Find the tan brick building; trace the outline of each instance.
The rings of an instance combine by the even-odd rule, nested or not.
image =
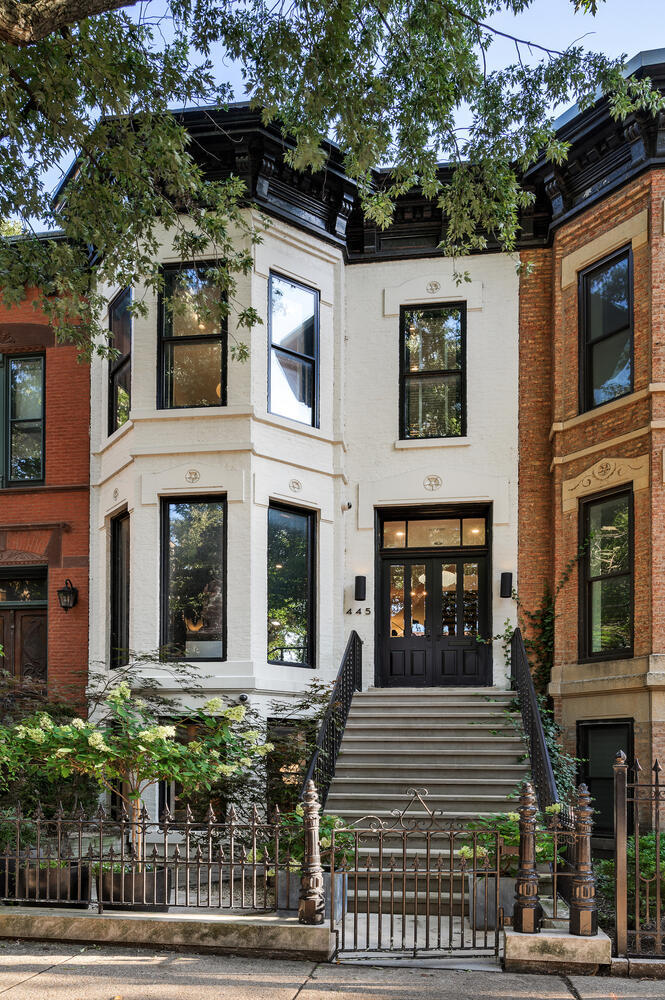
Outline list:
[[[556,172],[540,163],[526,180],[547,193],[552,207],[549,247],[521,253],[530,270],[522,275],[520,306],[520,366],[519,595],[524,607],[533,611],[541,602],[545,586],[556,592],[569,569],[571,573],[556,597],[554,660],[549,690],[569,747],[586,759],[583,767],[602,814],[601,828],[609,826],[611,757],[619,746],[647,762],[665,751],[665,618],[663,563],[665,559],[664,451],[665,443],[665,351],[663,299],[665,284],[665,174],[663,170],[664,121],[645,120],[613,121],[604,102],[586,112],[570,111],[561,122],[560,135],[572,144],[567,164]],[[661,82],[665,74],[661,51],[635,57],[628,70]]]

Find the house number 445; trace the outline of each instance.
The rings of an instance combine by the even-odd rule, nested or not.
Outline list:
[[[371,609],[372,608],[368,607],[363,608],[359,608],[355,610],[356,615],[371,615]],[[346,612],[347,615],[351,615],[354,614],[354,611],[351,607]]]

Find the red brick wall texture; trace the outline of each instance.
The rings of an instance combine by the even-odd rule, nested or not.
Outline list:
[[[32,306],[34,297],[29,295],[22,304],[10,308],[0,303],[0,351],[6,354],[43,353],[45,357],[45,485],[6,488],[0,492],[0,567],[11,564],[13,551],[34,553],[34,566],[48,566],[48,682],[51,691],[78,695],[85,689],[88,649],[88,567],[89,545],[90,382],[89,365],[78,361],[75,347],[56,344],[46,318]],[[56,592],[63,584],[68,577],[78,590],[78,604],[66,614],[59,606]]]

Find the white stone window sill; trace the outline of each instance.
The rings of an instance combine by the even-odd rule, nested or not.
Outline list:
[[[469,437],[456,437],[454,438],[410,439],[404,440],[396,440],[393,447],[398,450],[404,449],[408,450],[428,448],[455,447],[466,447],[470,446],[472,442]]]

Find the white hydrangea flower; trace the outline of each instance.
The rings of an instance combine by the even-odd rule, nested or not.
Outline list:
[[[77,717],[71,720],[71,725],[78,730],[83,730],[86,724],[82,719]]]
[[[209,714],[215,714],[221,711],[223,707],[223,699],[219,697],[213,697],[206,702],[203,707],[204,711]]]

